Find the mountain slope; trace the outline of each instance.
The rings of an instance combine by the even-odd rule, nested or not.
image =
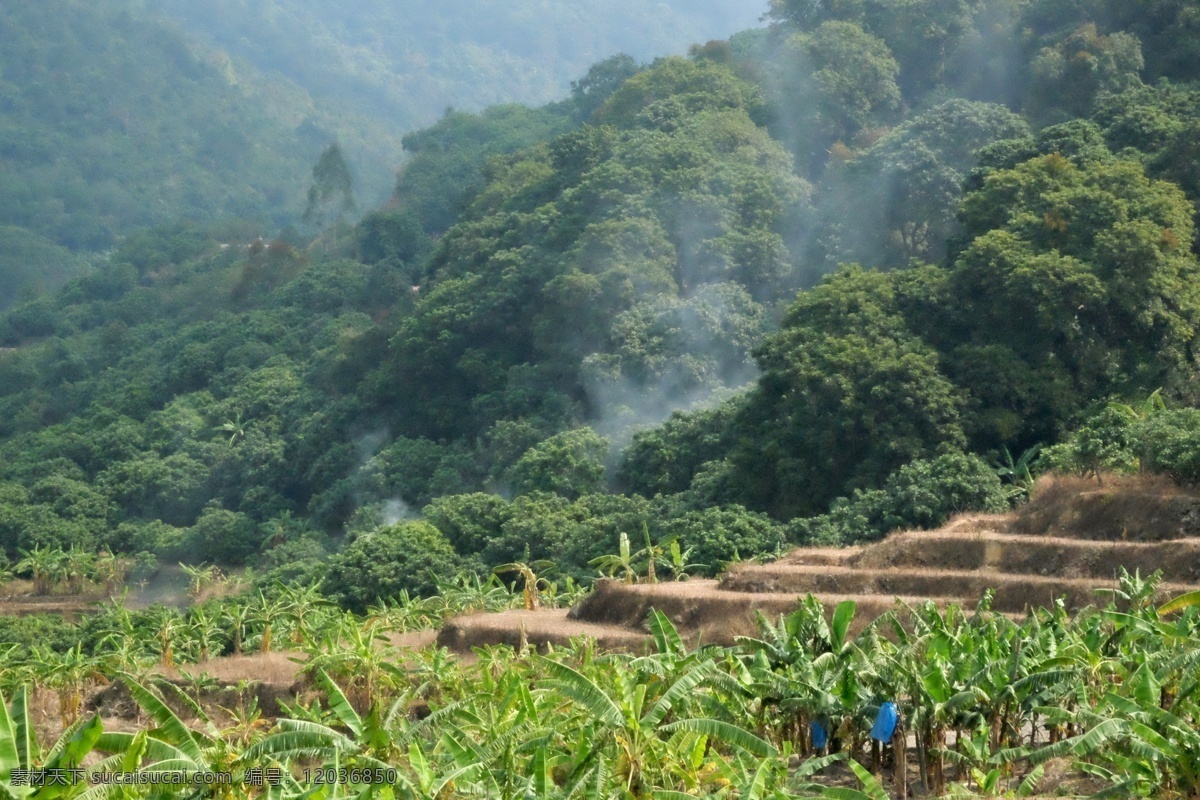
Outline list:
[[[311,165],[323,142],[307,141],[296,128],[304,120],[295,107],[291,119],[278,108],[268,108],[213,64],[205,62],[182,37],[163,24],[136,13],[124,3],[87,3],[76,0],[50,0],[36,3],[6,4],[0,11],[0,127],[0,224],[26,228],[57,243],[79,249],[105,249],[134,227],[178,217],[209,219],[225,215],[282,217],[282,213],[301,202]]]

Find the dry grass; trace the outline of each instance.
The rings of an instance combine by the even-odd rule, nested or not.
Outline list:
[[[918,568],[886,569],[788,564],[766,566],[732,572],[720,583],[721,590],[801,594],[872,595],[942,598],[973,606],[989,588],[994,592],[992,609],[1003,612],[1022,612],[1031,607],[1051,606],[1057,598],[1063,598],[1068,608],[1076,609],[1105,600],[1096,596],[1096,589],[1113,587],[1116,583],[1114,579],[1076,578],[963,570]],[[1188,584],[1162,584],[1158,595],[1163,600],[1191,590]]]
[[[181,665],[176,671],[164,668],[159,671],[169,678],[179,678],[185,675],[198,676],[204,673],[224,684],[234,684],[244,681],[252,681],[274,686],[289,687],[300,679],[307,657],[304,653],[285,651],[275,652],[225,656],[198,663]]]
[[[1035,487],[1033,499],[1016,512],[1012,527],[1014,533],[1044,535],[1095,540],[1156,542],[1200,537],[1200,497],[1158,476],[1107,476],[1102,485],[1095,480],[1060,476],[1040,478]]]
[[[647,642],[647,636],[629,628],[608,624],[579,621],[569,618],[566,610],[554,609],[539,611],[514,610],[497,613],[483,613],[455,618],[446,623],[437,637],[437,644],[460,653],[470,652],[473,648],[486,645],[501,644],[517,648],[524,643],[544,651],[547,645],[566,646],[573,639],[584,637],[593,639],[601,649],[634,652],[642,651]]]
[[[978,533],[968,539],[944,528],[939,531],[898,534],[864,551],[849,561],[852,566],[874,568],[915,568],[969,570],[989,570],[1004,573],[1112,580],[1120,568],[1148,575],[1161,568],[1167,581],[1186,583],[1200,581],[1200,538],[1157,542],[1092,541],[1087,539],[995,533]],[[803,563],[803,550],[796,552],[792,563]]]
[[[738,636],[758,636],[757,620],[759,612],[771,620],[795,610],[801,597],[796,592],[747,592],[721,589],[716,581],[693,580],[688,582],[632,585],[606,580],[597,582],[596,590],[569,613],[569,618],[600,624],[614,625],[635,630],[643,630],[650,610],[656,609],[666,615],[690,643],[732,644]],[[857,633],[882,614],[897,609],[897,602],[914,605],[924,602],[926,597],[849,593],[822,593],[819,597],[829,617],[836,604],[852,599],[858,607],[851,633]],[[945,606],[953,598],[941,598],[934,601]]]

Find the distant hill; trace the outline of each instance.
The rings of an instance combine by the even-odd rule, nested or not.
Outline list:
[[[319,102],[372,110],[407,128],[432,123],[447,106],[473,111],[498,102],[544,103],[563,95],[570,82],[582,76],[591,64],[621,51],[642,60],[685,51],[691,44],[724,37],[756,24],[768,4],[721,0],[703,0],[644,3],[637,0],[579,0],[569,3],[550,3],[539,0],[484,1],[463,0],[358,0],[349,3],[307,0],[148,0],[148,5],[178,19],[187,31],[197,34],[267,73],[278,73],[306,89]]]
[[[210,219],[226,215],[280,222],[300,206],[314,160],[327,140],[304,132],[306,98],[243,82],[213,59],[206,59],[168,24],[139,13],[127,2],[44,1],[4,4],[0,12],[0,162],[0,225],[21,227],[70,249],[105,250],[131,229],[174,218]]]
[[[298,219],[316,156],[334,139],[340,141],[354,175],[360,209],[376,207],[390,195],[404,154],[401,139],[406,132],[436,120],[449,105],[471,110],[502,101],[543,102],[566,95],[569,82],[585,74],[590,64],[621,50],[645,59],[753,24],[759,13],[731,0],[707,0],[685,9],[679,1],[646,7],[634,2],[561,4],[432,2],[385,3],[380,0],[335,4],[298,0],[188,0],[49,0],[0,6],[0,224],[5,242],[21,242],[0,265],[0,308],[60,284],[86,263],[54,249],[106,251],[135,229],[181,218],[203,223],[227,217],[246,221],[265,234]]]

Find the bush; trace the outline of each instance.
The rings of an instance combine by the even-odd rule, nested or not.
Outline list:
[[[934,528],[944,524],[952,514],[969,511],[1000,512],[1008,508],[1007,498],[997,473],[977,456],[960,453],[947,453],[933,459],[913,461],[891,474],[881,489],[865,491],[856,490],[853,495],[836,500],[827,514],[792,521],[788,527],[792,540],[802,544],[847,544],[878,539],[897,529]]]
[[[1077,475],[1081,477],[1096,476],[1103,472],[1126,473],[1136,469],[1137,459],[1134,452],[1133,431],[1136,420],[1133,416],[1116,407],[1109,407],[1090,418],[1064,442],[1043,449],[1037,463],[1040,470]]]
[[[734,505],[688,512],[665,523],[663,532],[668,536],[676,536],[682,549],[694,548],[689,560],[705,566],[702,572],[712,575],[718,572],[723,565],[733,560],[778,552],[787,543],[786,530],[763,514],[746,510],[742,506]]]
[[[500,537],[503,525],[513,516],[512,504],[499,495],[480,493],[440,496],[423,509],[422,514],[425,520],[436,527],[449,541],[455,551],[461,555],[480,553],[494,540]]]
[[[1133,439],[1137,452],[1141,454],[1141,465],[1144,470],[1165,475],[1178,484],[1194,485],[1200,482],[1200,409],[1184,408],[1149,415],[1134,426]]]
[[[604,461],[608,452],[609,442],[588,427],[556,434],[528,450],[508,472],[507,476],[515,494],[526,494],[537,491],[555,493],[571,499],[603,489],[605,472]]]
[[[362,535],[331,560],[326,577],[325,590],[343,606],[361,613],[371,604],[406,591],[413,595],[430,595],[436,592],[438,583],[448,581],[457,571],[459,564],[451,545],[438,529],[424,521],[410,521],[382,528]]]
[[[287,541],[263,553],[259,566],[264,572],[262,579],[258,581],[258,585],[269,586],[278,581],[288,585],[310,585],[319,582],[325,574],[329,564],[329,550],[319,535],[306,535]]]
[[[190,530],[191,550],[185,556],[197,562],[210,561],[228,565],[242,565],[250,555],[259,552],[261,540],[253,520],[244,513],[230,511],[210,504]]]

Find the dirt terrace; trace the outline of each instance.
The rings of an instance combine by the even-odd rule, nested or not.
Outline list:
[[[1010,515],[963,515],[937,531],[902,531],[874,544],[845,548],[799,548],[773,564],[738,564],[717,581],[706,580],[653,584],[627,584],[601,579],[594,593],[569,612],[514,612],[458,618],[447,625],[437,641],[462,653],[482,644],[517,644],[524,640],[533,645],[560,644],[575,636],[591,636],[603,647],[636,651],[646,646],[645,618],[652,607],[666,613],[690,643],[730,643],[739,635],[756,635],[758,612],[772,618],[794,610],[800,597],[812,593],[829,610],[846,599],[857,602],[855,631],[887,611],[932,601],[941,607],[954,603],[972,610],[986,591],[993,591],[992,610],[1020,618],[1032,607],[1051,605],[1061,598],[1070,609],[1108,602],[1105,591],[1117,588],[1120,568],[1147,576],[1160,569],[1164,573],[1158,599],[1176,596],[1200,586],[1200,498],[1170,485],[1137,477],[1105,480],[1043,479],[1035,489],[1035,500]]]

